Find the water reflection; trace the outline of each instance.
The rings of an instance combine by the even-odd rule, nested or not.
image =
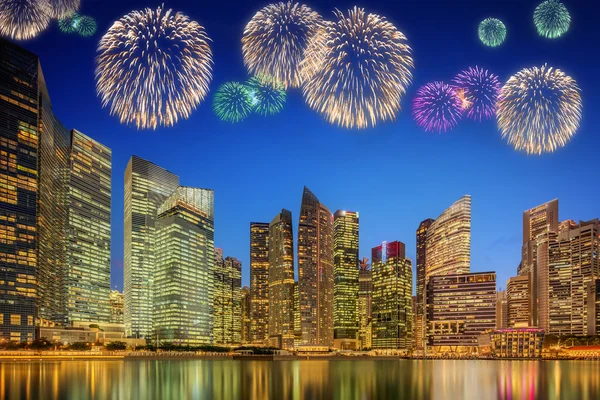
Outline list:
[[[275,362],[216,360],[149,360],[145,361],[92,361],[0,363],[0,399],[7,399],[222,399],[326,399],[355,400],[396,398],[401,399],[516,399],[571,399],[590,400],[600,398],[600,362],[554,361],[410,361],[406,360],[392,361],[361,360],[347,361],[281,361]]]

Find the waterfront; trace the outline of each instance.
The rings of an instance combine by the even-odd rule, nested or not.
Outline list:
[[[0,362],[0,398],[5,399],[284,399],[478,399],[566,399],[591,400],[600,397],[600,361],[548,361],[420,360],[283,361],[195,360],[128,360],[122,361]]]

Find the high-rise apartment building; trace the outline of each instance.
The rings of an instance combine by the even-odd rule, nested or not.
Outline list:
[[[294,335],[294,267],[292,213],[284,208],[271,222],[269,228],[269,269],[268,273],[269,283],[269,341],[271,345],[286,349],[293,349],[295,340]]]
[[[269,248],[268,244],[269,228],[269,223],[255,222],[250,222],[250,278],[251,318],[251,342],[257,344],[265,343],[268,339],[268,316],[269,296],[268,292],[269,284],[269,279],[268,275],[269,267]]]
[[[115,324],[123,324],[124,322],[123,316],[124,308],[124,296],[123,292],[121,292],[115,289],[110,291],[110,296],[109,294],[110,302],[110,313],[111,311],[110,323]]]
[[[358,344],[357,337],[358,330],[357,307],[358,288],[359,216],[358,212],[339,210],[334,215],[334,297],[334,347],[339,348],[347,348],[356,349]]]
[[[506,293],[507,291],[508,324],[508,328],[528,326],[530,322],[530,278],[529,274],[508,278]]]
[[[373,318],[372,327],[372,347],[379,349],[398,349],[409,350],[412,345],[413,322],[412,309],[412,263],[405,255],[405,244],[395,240],[394,242],[384,242],[379,246],[372,249],[372,314]]]
[[[215,257],[214,274],[214,292],[213,315],[213,343],[220,344],[232,345],[241,343],[241,325],[242,321],[241,304],[242,300],[241,285],[241,273],[242,265],[240,261],[232,257],[227,257],[223,258],[221,249],[217,249],[217,256]]]
[[[152,291],[155,263],[155,247],[157,210],[165,201],[179,186],[179,178],[174,174],[148,161],[132,155],[125,172],[124,191],[124,292],[125,301],[124,316],[126,332],[129,336],[141,338],[150,336],[152,332],[152,314],[153,310]]]
[[[508,310],[507,293],[505,289],[501,291],[497,291],[496,304],[496,322],[495,329],[503,329],[508,327]]]
[[[251,334],[250,336],[251,328],[251,313],[250,315],[251,305],[250,288],[246,286],[242,288],[241,311],[242,316],[241,331],[241,344],[251,344]]]
[[[110,322],[111,318],[110,296],[111,222],[111,191],[112,153],[109,148],[78,131],[73,129],[71,139],[68,210],[68,249],[66,278],[67,294],[67,321]]]
[[[178,187],[155,211],[153,230],[156,237],[153,243],[153,260],[155,264],[152,275],[153,281],[153,326],[155,339],[158,344],[172,343],[188,345],[210,344],[212,342],[214,267],[214,194],[213,190],[187,187]]]
[[[415,325],[415,343],[417,348],[422,348],[426,337],[426,274],[427,236],[428,231],[434,220],[430,218],[421,222],[416,232],[416,286]]]
[[[306,345],[312,345],[333,346],[333,288],[334,284],[333,273],[333,217],[331,213],[308,188],[304,187],[301,206],[298,230],[298,266],[299,276],[298,280],[302,333],[302,343]]]
[[[429,278],[428,287],[428,299],[429,309],[428,322],[429,344],[434,346],[436,352],[475,352],[478,345],[478,336],[487,330],[494,330],[496,321],[496,275],[493,271],[453,275],[433,276]]]
[[[357,306],[359,349],[370,349],[372,346],[371,330],[372,312],[372,272],[367,258],[363,258],[359,264],[359,273],[358,277],[359,283],[359,288]]]

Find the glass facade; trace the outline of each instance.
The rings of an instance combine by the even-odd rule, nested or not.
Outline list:
[[[426,297],[425,293],[426,289],[426,266],[427,234],[430,227],[434,221],[433,219],[427,219],[421,222],[416,232],[416,304],[415,309],[416,313],[415,320],[415,340],[416,348],[423,348],[425,339],[426,315]]]
[[[298,229],[298,263],[299,279],[298,277],[302,336],[302,345],[333,346],[333,288],[334,284],[333,273],[333,217],[331,213],[308,188],[304,187],[301,205]]]
[[[265,343],[268,339],[269,291],[269,278],[268,274],[269,268],[269,247],[268,243],[269,231],[269,223],[255,222],[251,222],[250,227],[250,274],[251,306],[251,342],[258,344]]]
[[[212,190],[186,187],[179,187],[157,210],[156,226],[155,259],[153,302],[153,321],[156,343],[162,344],[169,343],[193,345],[208,344],[212,343],[214,267],[214,211]]]
[[[242,263],[235,258],[231,257],[223,258],[220,249],[215,256],[214,277],[213,340],[214,344],[224,344],[229,345],[241,343],[241,325],[242,321],[241,304],[242,300],[241,285],[241,275]]]
[[[67,276],[67,307],[68,321],[110,322],[111,318],[110,304],[111,214],[111,188],[112,154],[110,149],[74,129],[71,134],[69,202]]]
[[[412,265],[411,260],[405,257],[405,244],[396,240],[395,242],[384,242],[379,246],[372,249],[372,343],[373,349],[402,349],[407,350],[411,349],[413,340],[412,289]]]
[[[359,271],[358,276],[359,288],[357,304],[357,308],[359,345],[359,349],[369,349],[372,347],[371,336],[372,299],[372,272],[367,258],[363,258],[359,264]]]
[[[155,255],[156,222],[157,210],[165,201],[179,187],[179,178],[170,172],[150,162],[132,155],[125,172],[124,195],[124,296],[125,300],[124,319],[127,336],[142,338],[151,336],[152,330],[152,280],[154,275]]]
[[[123,324],[124,322],[123,314],[124,310],[124,293],[117,290],[110,290],[110,310],[111,314],[110,321],[112,323],[119,324]]]
[[[269,228],[269,270],[268,274],[269,280],[269,341],[271,345],[286,349],[293,349],[295,345],[294,326],[294,267],[292,213],[284,209],[271,222]]]
[[[334,328],[334,341],[340,339],[347,339],[356,340],[358,331],[357,305],[358,291],[359,235],[359,216],[358,212],[339,210],[334,214]]]
[[[530,321],[529,310],[530,310],[529,306],[530,302],[529,297],[530,292],[529,287],[529,275],[522,275],[509,278],[507,285],[508,328],[519,326],[528,326]]]

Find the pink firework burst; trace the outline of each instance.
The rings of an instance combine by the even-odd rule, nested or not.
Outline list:
[[[497,76],[482,68],[475,66],[461,72],[452,80],[452,86],[458,91],[462,92],[465,100],[464,104],[469,104],[465,109],[465,113],[467,118],[478,121],[495,118],[496,114],[496,107],[502,84]]]
[[[418,125],[426,131],[441,133],[453,129],[462,117],[463,111],[463,102],[453,87],[441,81],[428,83],[417,90],[415,98],[413,100],[413,108],[412,113],[414,118]]]

